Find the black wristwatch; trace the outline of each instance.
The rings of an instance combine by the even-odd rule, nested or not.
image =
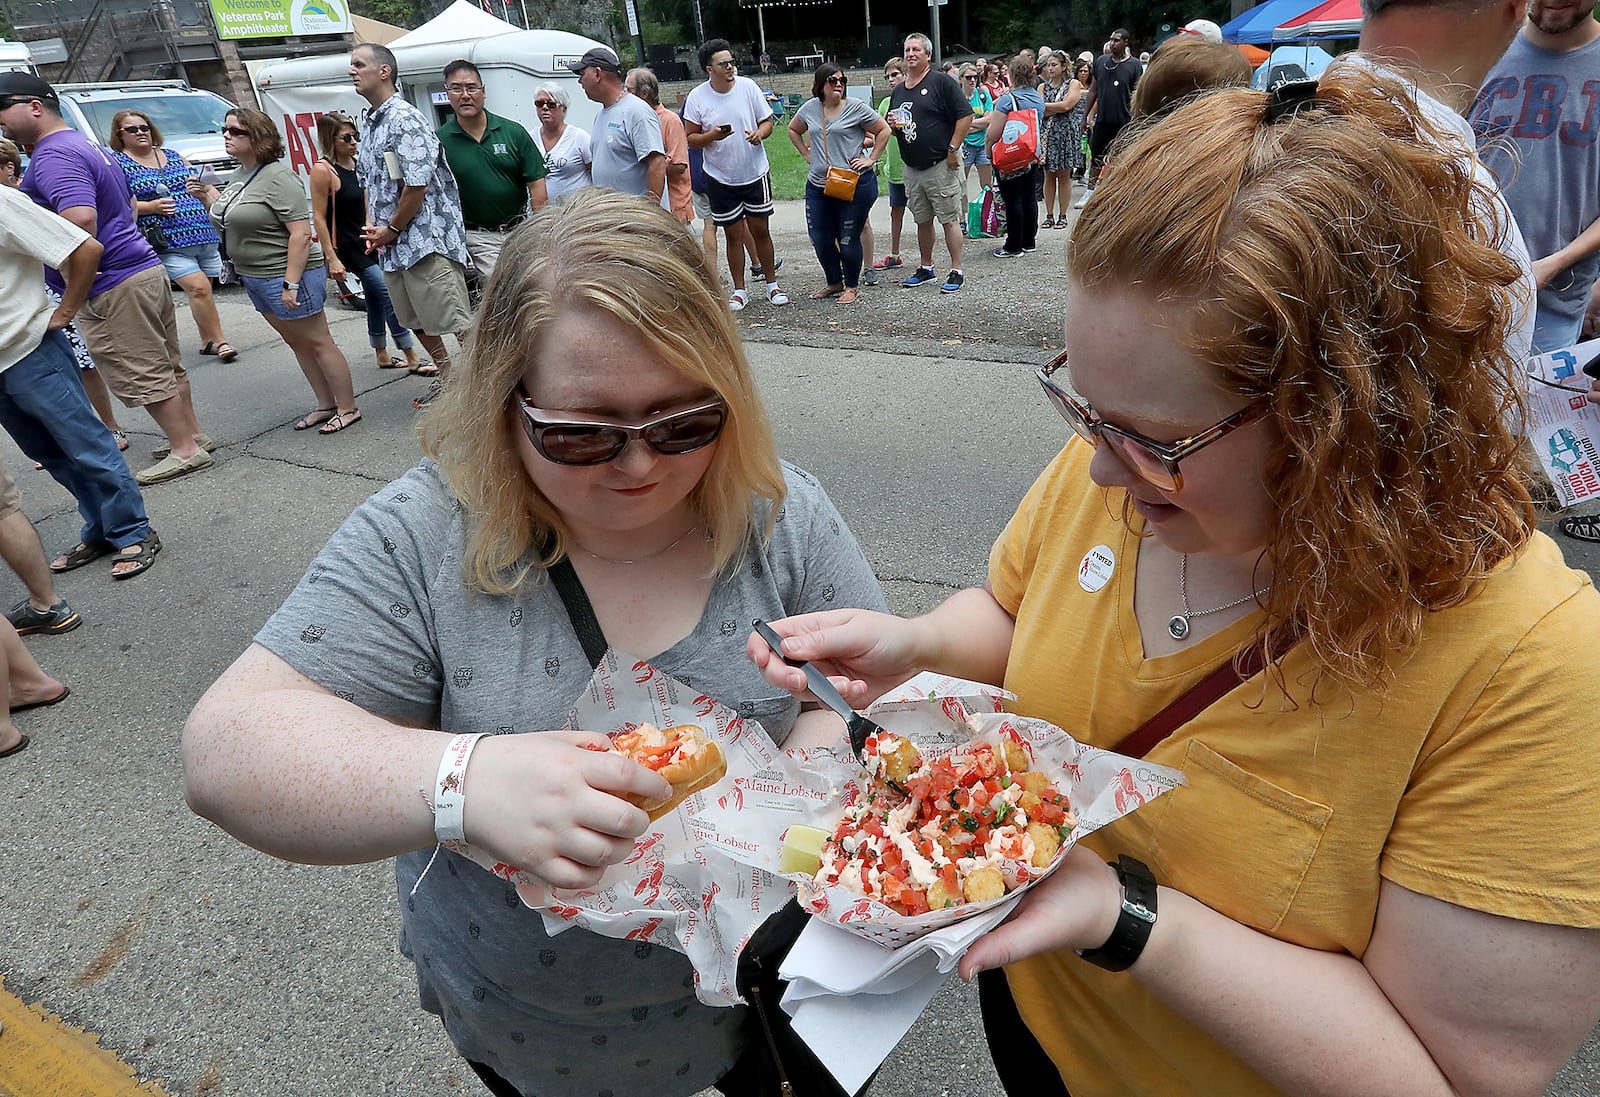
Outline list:
[[[1079,952],[1081,958],[1111,972],[1125,971],[1137,961],[1147,942],[1157,917],[1157,882],[1147,866],[1138,860],[1122,854],[1111,866],[1117,873],[1123,889],[1121,911],[1110,938],[1100,947]]]
[[[285,281],[282,284],[283,291],[288,292],[294,292],[298,293],[301,288],[301,284],[297,282],[293,283]]]

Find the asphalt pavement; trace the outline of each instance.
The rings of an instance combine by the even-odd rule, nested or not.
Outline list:
[[[76,632],[26,641],[45,669],[73,687],[69,702],[18,716],[34,746],[0,765],[0,795],[11,805],[0,838],[6,881],[0,908],[0,969],[5,989],[101,1036],[137,1073],[187,1097],[484,1094],[454,1055],[436,1019],[416,1008],[413,973],[396,949],[397,910],[389,865],[315,867],[284,864],[246,848],[185,808],[178,751],[182,722],[198,696],[243,649],[353,507],[417,461],[411,402],[426,382],[374,368],[359,313],[330,311],[333,332],[351,359],[363,422],[333,437],[292,431],[292,421],[315,403],[290,354],[236,290],[220,298],[227,335],[243,353],[232,365],[203,357],[180,296],[179,325],[201,425],[220,444],[215,468],[145,492],[149,511],[165,545],[153,570],[133,581],[112,582],[107,561],[58,578],[58,589],[86,619]],[[935,290],[869,290],[846,320],[832,303],[750,308],[740,319],[783,454],[819,476],[858,536],[896,611],[919,612],[983,578],[988,547],[1032,480],[1065,438],[1065,426],[1041,396],[1031,371],[1060,319],[1060,247],[1005,268],[1047,286],[1037,305],[1005,310],[1006,282],[991,273],[994,301],[980,304],[982,277],[941,307]],[[871,1091],[876,1095],[994,1097],[1000,1093],[982,1039],[974,993],[952,980],[888,1062]],[[1,437],[0,452],[51,555],[76,542],[78,521],[69,497]],[[794,290],[814,268],[797,204],[785,205],[774,225]],[[1548,1093],[1557,1097],[1600,1093],[1600,1044],[1593,1035]],[[121,411],[134,469],[147,464],[156,433],[144,412]],[[1010,318],[979,331],[951,318],[963,307]],[[0,600],[9,605],[24,593],[12,574],[0,568]],[[1564,541],[1569,560],[1594,571],[1600,555]]]

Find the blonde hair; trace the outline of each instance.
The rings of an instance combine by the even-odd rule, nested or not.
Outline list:
[[[1382,688],[1396,658],[1417,640],[1427,613],[1464,602],[1495,567],[1516,553],[1536,529],[1519,444],[1505,423],[1520,418],[1519,364],[1506,346],[1522,271],[1493,245],[1504,231],[1486,184],[1473,176],[1471,151],[1429,125],[1400,81],[1343,64],[1323,75],[1315,100],[1284,121],[1267,122],[1268,93],[1233,88],[1200,97],[1132,136],[1073,231],[1067,271],[1074,290],[1127,286],[1154,299],[1161,314],[1187,316],[1171,330],[1230,393],[1269,401],[1275,443],[1263,474],[1277,514],[1264,556],[1278,578],[1266,599],[1267,619],[1253,641],[1267,651],[1298,634],[1318,669],[1317,681]]]
[[[728,417],[710,466],[688,499],[711,543],[714,570],[723,570],[740,560],[753,537],[768,538],[785,486],[770,427],[717,275],[700,245],[659,204],[602,188],[586,188],[540,210],[508,238],[466,342],[465,358],[421,421],[422,449],[435,460],[465,510],[467,533],[464,573],[469,587],[491,594],[516,592],[530,577],[566,555],[569,533],[560,513],[535,486],[523,466],[516,435],[522,429],[513,408],[514,390],[529,369],[539,370],[544,355],[568,353],[547,343],[548,332],[561,316],[577,309],[592,309],[633,330],[654,356],[711,389],[727,403]],[[764,528],[756,530],[756,499],[773,502]]]

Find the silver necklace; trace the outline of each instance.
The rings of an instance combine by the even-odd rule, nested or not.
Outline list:
[[[618,559],[602,556],[593,552],[574,542],[575,547],[585,554],[597,560],[611,564],[620,565],[631,565],[651,560],[666,554],[683,542],[687,537],[699,528],[697,522],[672,542],[663,548],[646,556],[635,559]]]
[[[1252,594],[1215,608],[1198,611],[1191,610],[1187,596],[1186,573],[1187,553],[1180,556],[1180,595],[1183,607],[1183,612],[1172,617],[1168,623],[1169,634],[1176,640],[1183,640],[1188,636],[1191,630],[1190,622],[1192,618],[1208,615],[1239,606],[1261,597],[1270,591],[1270,586],[1256,591]]]

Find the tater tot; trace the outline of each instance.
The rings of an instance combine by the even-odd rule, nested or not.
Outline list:
[[[986,865],[970,874],[963,887],[963,895],[968,902],[981,902],[1002,897],[1005,893],[1005,880],[999,869],[991,865]]]
[[[1009,739],[1002,739],[1001,746],[1004,761],[1008,770],[1015,774],[1020,774],[1029,770],[1029,758],[1025,750],[1017,743]]]
[[[899,739],[892,750],[881,754],[886,779],[897,784],[904,784],[915,770],[921,766],[922,759],[916,747],[909,740]]]
[[[930,908],[936,910],[961,901],[961,896],[952,893],[946,886],[942,879],[937,879],[929,888],[927,894],[928,903]]]
[[[1016,807],[1031,819],[1035,817],[1038,809],[1042,805],[1042,801],[1038,793],[1031,791],[1024,791],[1017,799]]]
[[[1056,828],[1037,823],[1030,823],[1027,828],[1027,833],[1032,840],[1034,849],[1028,863],[1035,868],[1043,868],[1049,865],[1059,849],[1061,844],[1060,835]]]
[[[1021,782],[1025,790],[1035,794],[1042,793],[1051,786],[1050,778],[1042,771],[1029,771],[1021,775]]]

